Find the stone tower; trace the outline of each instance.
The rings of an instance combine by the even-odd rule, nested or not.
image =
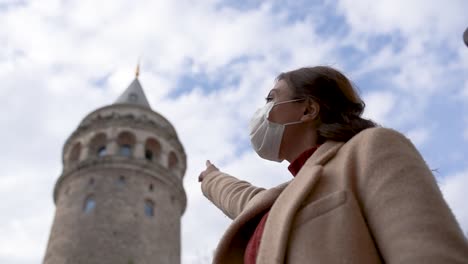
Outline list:
[[[181,218],[186,206],[186,197],[182,183],[186,168],[186,156],[175,130],[168,120],[151,109],[138,79],[138,69],[136,78],[114,104],[100,108],[87,115],[68,139],[63,148],[63,171],[56,183],[53,195],[56,206],[55,216],[43,264],[127,264],[180,263],[181,249]]]

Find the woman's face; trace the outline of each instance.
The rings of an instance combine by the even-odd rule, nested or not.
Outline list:
[[[311,122],[307,122],[304,118],[307,108],[307,100],[303,100],[276,105],[271,109],[268,120],[275,123],[283,124],[300,121],[303,121],[303,123],[288,125],[285,128],[280,149],[279,157],[283,159],[290,160],[295,158],[297,146],[302,144],[304,137],[307,133],[311,133],[310,128]],[[276,104],[294,99],[293,91],[284,80],[279,80],[267,96],[267,102],[272,102]]]
[[[299,121],[301,117],[301,108],[303,108],[301,100],[296,102],[293,102],[276,105],[272,108],[268,117],[268,120],[275,123],[283,124],[292,122]],[[293,92],[284,80],[279,80],[275,85],[266,98],[267,102],[272,102],[276,104],[286,101],[293,100]]]

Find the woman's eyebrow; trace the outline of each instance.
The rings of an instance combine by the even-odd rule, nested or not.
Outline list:
[[[271,90],[270,91],[268,94],[268,96],[270,96],[274,93],[278,93],[278,89],[274,88]]]

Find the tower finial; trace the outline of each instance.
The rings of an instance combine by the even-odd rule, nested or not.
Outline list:
[[[136,69],[136,78],[138,78],[140,73],[140,62],[138,62]]]

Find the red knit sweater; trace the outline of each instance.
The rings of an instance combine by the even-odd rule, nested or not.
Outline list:
[[[248,242],[244,255],[244,264],[255,264],[261,239],[267,218],[268,219],[269,209],[263,216],[257,225],[255,229]],[[293,176],[296,176],[299,171],[308,159],[315,152],[318,147],[314,147],[305,151],[288,166],[288,170],[290,171]]]

